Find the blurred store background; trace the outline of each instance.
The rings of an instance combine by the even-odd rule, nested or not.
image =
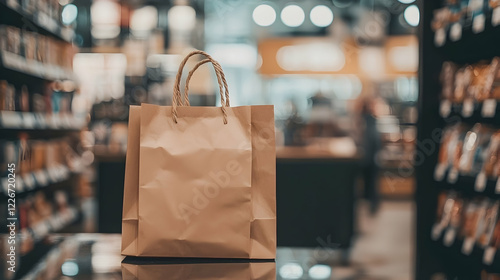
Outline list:
[[[44,252],[47,236],[53,233],[120,233],[128,114],[129,106],[144,103],[170,105],[174,80],[181,59],[193,49],[205,50],[222,64],[229,86],[232,106],[266,104],[275,105],[278,173],[278,245],[287,248],[320,248],[334,251],[323,263],[332,265],[328,273],[334,279],[411,279],[414,272],[414,204],[415,176],[413,160],[416,147],[419,51],[419,40],[416,33],[421,14],[414,0],[278,0],[274,1],[240,0],[0,0],[1,67],[0,86],[0,148],[2,191],[8,196],[8,163],[16,162],[17,185],[16,202],[23,242],[19,252],[29,265]],[[219,103],[217,79],[211,67],[205,65],[196,72],[191,85],[190,99],[192,106],[214,106]],[[285,261],[307,253],[283,248],[277,267],[280,279],[310,279],[291,263]],[[6,206],[2,199],[2,220]]]

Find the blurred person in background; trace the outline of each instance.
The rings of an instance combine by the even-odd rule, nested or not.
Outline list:
[[[291,98],[288,102],[290,112],[289,116],[286,120],[284,126],[284,145],[289,146],[297,146],[304,145],[304,139],[302,131],[304,123],[301,117],[299,116],[297,107],[295,102]]]
[[[363,130],[362,132],[361,145],[363,149],[362,170],[364,185],[364,198],[370,201],[370,213],[374,215],[378,210],[380,202],[380,197],[378,187],[378,176],[379,170],[376,157],[381,147],[381,137],[377,128],[376,107],[376,99],[372,97],[366,97],[362,99],[360,114]]]

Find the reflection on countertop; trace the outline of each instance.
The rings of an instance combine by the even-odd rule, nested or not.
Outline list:
[[[274,261],[232,260],[183,259],[169,259],[151,258],[144,260],[144,258],[134,258],[126,257],[122,263],[122,278],[128,280],[146,280],[163,279],[167,276],[171,279],[251,279],[273,280],[276,279],[276,265]]]
[[[131,280],[160,279],[259,279],[267,280],[282,279],[331,279],[331,266],[318,263],[320,261],[327,261],[324,257],[325,253],[330,254],[330,249],[325,249],[321,259],[317,259],[318,249],[303,251],[296,256],[290,253],[291,248],[279,248],[277,260],[210,259],[176,258],[144,258],[124,257],[120,255],[121,235],[117,234],[68,234],[64,235],[50,235],[42,242],[42,246],[32,251],[32,255],[19,256],[16,260],[16,274],[10,273],[5,266],[6,261],[2,261],[2,279],[121,279]],[[4,235],[0,237],[2,244],[7,244],[8,235]],[[2,251],[2,259],[6,256],[8,252]]]

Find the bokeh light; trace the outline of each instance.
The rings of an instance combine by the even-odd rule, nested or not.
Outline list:
[[[290,27],[296,27],[300,26],[304,22],[305,16],[304,12],[302,8],[296,5],[288,5],[282,10],[281,15],[281,19],[284,24]]]
[[[72,24],[76,19],[78,14],[78,8],[73,4],[69,4],[65,6],[64,7],[61,14],[61,19],[63,23],[63,24],[68,25]]]
[[[415,5],[411,5],[406,8],[404,12],[404,18],[409,25],[414,27],[418,26],[420,19],[420,12],[417,6]]]
[[[332,10],[328,7],[324,5],[320,5],[316,6],[311,10],[310,15],[311,22],[315,25],[319,27],[324,27],[328,26],[333,22],[334,16]]]
[[[295,263],[287,263],[282,266],[279,270],[279,276],[280,276],[284,279],[300,279],[303,275],[303,269],[299,264]]]
[[[269,5],[263,4],[261,4],[254,9],[253,14],[253,19],[256,24],[260,26],[269,26],[273,24],[275,22],[276,18],[276,13],[274,9],[274,8]]]

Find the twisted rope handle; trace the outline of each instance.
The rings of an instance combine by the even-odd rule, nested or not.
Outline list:
[[[216,74],[219,86],[219,90],[222,91],[222,87],[224,86],[225,90],[225,101],[226,107],[230,107],[228,88],[227,82],[225,78],[225,76],[219,64],[219,67],[214,67]],[[184,105],[186,106],[190,106],[188,93],[189,89],[189,84],[192,77],[192,76],[197,69],[204,64],[209,62],[213,62],[209,59],[204,59],[196,64],[193,68],[189,73],[186,79],[185,87],[184,92]]]
[[[227,116],[226,107],[230,107],[228,87],[222,68],[218,62],[205,52],[197,50],[190,53],[184,58],[179,67],[179,68],[174,85],[174,91],[172,99],[172,117],[175,123],[177,123],[177,106],[181,106],[185,105],[189,106],[188,94],[189,82],[192,76],[197,69],[202,65],[208,62],[211,62],[215,70],[218,81],[221,100],[221,110],[223,114],[223,118],[224,124],[227,124]],[[185,93],[184,97],[184,102],[181,100],[180,83],[183,70],[184,67],[190,57],[197,54],[202,54],[207,58],[197,63],[193,69],[189,72],[188,77],[186,81]]]

